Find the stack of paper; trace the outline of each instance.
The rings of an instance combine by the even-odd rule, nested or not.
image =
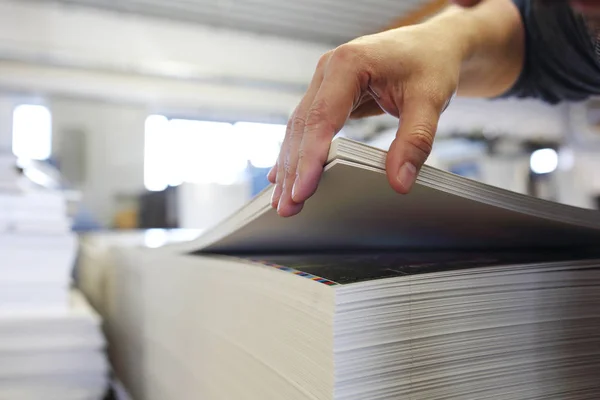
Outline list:
[[[0,192],[0,224],[4,227],[4,231],[9,230],[15,233],[38,234],[63,234],[70,231],[71,222],[67,216],[67,207],[66,200],[63,194],[59,191],[30,189],[19,192],[5,193]]]
[[[143,246],[153,248],[161,247],[167,244],[184,242],[192,240],[198,237],[202,231],[197,230],[178,229],[174,230],[152,229],[150,230],[124,231],[108,231],[88,233],[81,237],[77,266],[77,286],[85,295],[87,299],[97,312],[104,317],[107,309],[107,303],[111,301],[111,294],[106,291],[114,266],[113,253],[115,248]]]
[[[271,187],[221,225],[192,242],[158,249],[123,249],[114,254],[117,265],[109,287],[108,321],[113,359],[118,374],[135,399],[354,400],[483,400],[597,400],[600,396],[600,256],[600,214],[595,211],[572,208],[500,190],[426,167],[409,195],[398,195],[390,188],[383,169],[386,153],[347,141],[335,141],[319,188],[298,217],[282,220],[270,206]]]
[[[64,313],[32,312],[28,313],[4,311],[0,313],[0,399],[15,400],[101,400],[107,388],[107,365],[104,353],[105,342],[100,332],[100,319],[77,291],[73,291],[70,295],[69,311]]]
[[[66,312],[68,308],[68,290],[71,283],[71,273],[77,249],[77,238],[69,229],[69,221],[66,214],[65,200],[59,192],[45,191],[35,191],[8,193],[0,193],[0,248],[3,260],[0,264],[0,311],[19,309],[25,311],[31,310],[38,311],[42,309]]]
[[[77,250],[77,238],[71,231],[64,197],[60,192],[30,188],[26,189],[17,185],[14,190],[0,190],[0,399],[15,400],[101,400],[107,388],[107,365],[104,350],[105,344],[101,333],[99,317],[91,310],[83,296],[76,292],[71,292],[72,271]]]
[[[285,400],[376,399],[462,400],[467,399],[555,400],[600,399],[600,259],[571,261],[582,254],[396,253],[373,255],[346,255],[247,257],[176,255],[130,249],[123,254],[111,318],[112,353],[118,374],[135,399],[206,399]]]
[[[33,234],[5,232],[0,234],[0,253],[2,257],[0,264],[0,312],[7,311],[38,312],[44,310],[50,312],[67,312],[69,308],[68,293],[71,282],[71,274],[78,244],[75,235],[71,233],[58,235],[40,234]]]

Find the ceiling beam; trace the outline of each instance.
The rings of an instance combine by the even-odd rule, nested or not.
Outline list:
[[[401,17],[397,18],[383,30],[395,29],[404,26],[413,25],[421,22],[427,18],[430,17],[444,9],[448,4],[448,0],[432,0],[427,2],[419,7],[410,11]]]

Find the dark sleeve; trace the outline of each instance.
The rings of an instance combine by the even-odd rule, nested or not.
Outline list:
[[[520,11],[524,24],[526,37],[524,66],[521,74],[514,86],[502,97],[525,97],[538,98],[550,103],[555,103],[565,100],[583,100],[591,95],[600,94],[600,68],[592,34],[581,16],[576,14],[569,6],[567,2],[556,2],[546,5],[534,0],[513,0]]]

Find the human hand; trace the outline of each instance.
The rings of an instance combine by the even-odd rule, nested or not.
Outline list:
[[[398,193],[408,193],[414,183],[419,170],[431,151],[439,117],[457,88],[461,65],[464,54],[460,41],[454,39],[452,33],[424,24],[397,29],[359,38],[325,54],[320,60],[309,88],[288,122],[287,131],[278,160],[268,176],[275,186],[271,203],[281,216],[292,216],[301,211],[304,203],[317,189],[332,139],[350,117],[361,117],[386,112],[401,119],[398,130],[387,157],[386,170],[389,183]]]

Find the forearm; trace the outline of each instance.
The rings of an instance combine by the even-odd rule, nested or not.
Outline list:
[[[522,70],[524,55],[524,33],[523,24],[518,10],[511,0],[484,0],[478,6],[470,8],[450,7],[446,11],[426,22],[434,29],[440,29],[447,33],[449,46],[455,46],[463,61],[460,76],[458,95],[478,97],[494,97],[502,94],[512,87],[518,78]]]

